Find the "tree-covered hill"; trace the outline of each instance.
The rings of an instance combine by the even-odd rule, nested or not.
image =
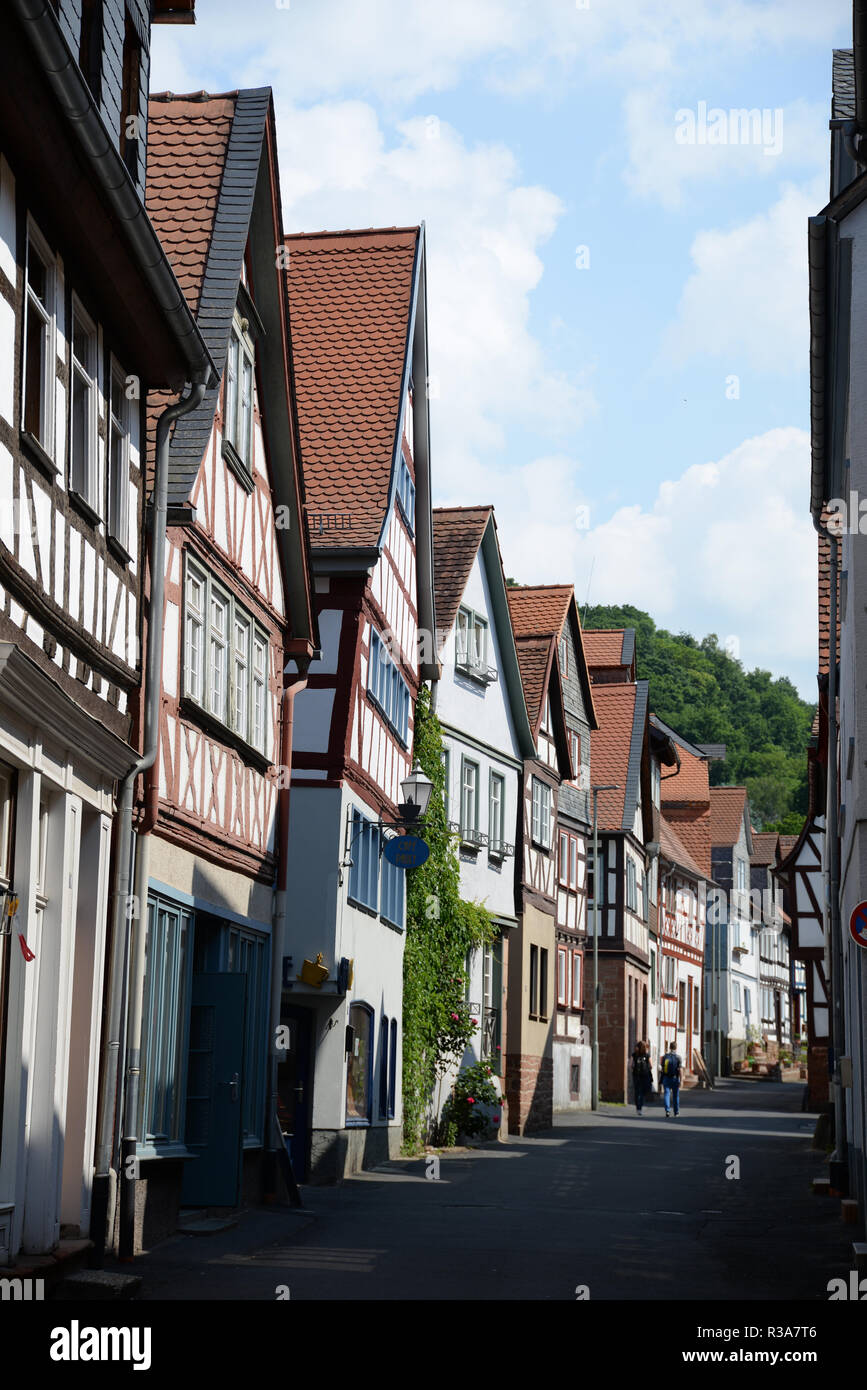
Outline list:
[[[675,635],[656,626],[649,614],[631,606],[589,606],[584,619],[585,628],[635,628],[637,677],[650,680],[650,709],[680,734],[693,742],[726,744],[726,761],[710,763],[710,784],[742,784],[748,787],[753,823],[758,828],[799,833],[807,806],[806,748],[816,707],[802,700],[792,682],[759,669],[748,672],[720,646],[714,633],[698,641],[686,632]]]

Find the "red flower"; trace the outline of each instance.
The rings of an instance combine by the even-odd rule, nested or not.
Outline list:
[[[467,1100],[469,1104],[474,1104],[474,1098],[472,1097],[467,1097]]]

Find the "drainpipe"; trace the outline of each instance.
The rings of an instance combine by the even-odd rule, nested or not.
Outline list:
[[[170,428],[177,419],[194,411],[203,402],[207,381],[193,382],[189,394],[162,412],[157,423],[150,555],[149,559],[151,588],[144,681],[144,743],[142,755],[123,782],[119,823],[119,854],[113,894],[113,946],[109,1035],[97,1157],[97,1180],[105,1190],[104,1202],[107,1209],[112,1144],[111,1123],[118,1080],[124,965],[124,955],[129,951],[129,982],[126,1047],[126,1079],[120,1181],[120,1258],[132,1259],[134,1243],[136,1130],[139,1093],[141,1034],[146,927],[149,835],[143,835],[137,845],[133,912],[127,911],[130,877],[130,846],[134,779],[154,764],[158,747],[161,701],[169,441]],[[100,1254],[104,1253],[106,1234],[104,1221],[97,1233]]]
[[[311,659],[317,659],[322,655],[318,652],[294,656],[299,670],[287,680],[283,693],[283,714],[280,755],[282,784],[278,791],[278,821],[279,829],[277,879],[272,918],[269,1065],[269,1103],[265,1119],[266,1191],[272,1198],[276,1191],[276,1137],[274,1129],[278,1098],[277,1083],[278,1050],[276,1046],[277,1032],[281,1022],[282,982],[286,937],[288,869],[288,836],[290,801],[290,784],[295,696],[307,687],[307,673]]]

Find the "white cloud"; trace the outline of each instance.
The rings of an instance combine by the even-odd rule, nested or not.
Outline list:
[[[807,698],[815,698],[816,645],[816,540],[806,506],[809,484],[810,450],[808,433],[795,428],[782,428],[748,439],[718,461],[690,466],[678,479],[662,482],[652,507],[625,506],[587,532],[575,528],[575,509],[581,504],[580,473],[573,461],[558,455],[541,458],[502,482],[497,503],[497,520],[506,571],[525,583],[575,582],[579,606],[584,604],[589,580],[592,604],[632,604],[650,613],[659,626],[701,637],[714,630],[721,643],[734,636],[745,668],[759,667],[789,674]]]
[[[625,95],[624,108],[628,146],[628,162],[623,174],[628,186],[638,197],[657,200],[666,208],[681,207],[685,187],[726,178],[748,176],[774,178],[827,165],[828,151],[827,108],[799,100],[780,108],[762,106],[760,99],[723,106],[709,94],[693,103],[674,98],[671,86],[636,87]],[[740,115],[744,111],[759,111],[760,121]],[[687,142],[686,135],[694,136],[694,142]]]
[[[388,145],[370,106],[355,102],[323,103],[307,110],[278,109],[281,178],[286,229],[306,231],[349,226],[412,225],[424,218],[427,238],[430,369],[437,386],[432,406],[433,445],[439,482],[444,487],[485,476],[474,456],[504,446],[510,425],[521,424],[552,438],[576,427],[593,407],[590,390],[548,358],[530,328],[530,298],[544,271],[538,250],[552,234],[563,211],[558,198],[545,188],[522,184],[514,156],[502,145],[467,146],[448,124],[417,118],[400,125],[398,142]]]
[[[822,204],[824,180],[820,177],[805,187],[785,186],[778,200],[767,211],[727,230],[708,230],[697,233],[690,250],[694,268],[684,286],[675,319],[663,336],[663,352],[678,366],[693,356],[723,358],[735,374],[745,367],[774,372],[805,370],[808,361],[809,329],[807,286],[807,220]]]

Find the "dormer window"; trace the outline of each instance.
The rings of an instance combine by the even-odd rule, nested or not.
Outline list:
[[[266,719],[268,638],[234,596],[220,586],[204,568],[188,557],[186,566],[184,630],[184,694],[253,748],[267,755]]]
[[[253,450],[254,357],[252,344],[247,329],[247,321],[236,314],[230,335],[225,374],[224,421],[224,444],[230,449],[229,458],[237,471],[242,470],[242,480],[252,486]]]
[[[101,79],[103,48],[103,0],[83,0],[81,14],[81,23],[79,53],[79,66],[91,92],[95,103],[99,105],[101,97]]]
[[[141,42],[128,10],[125,10],[121,103],[120,110],[119,150],[131,178],[137,183],[138,177],[142,113],[140,108],[142,55]]]

